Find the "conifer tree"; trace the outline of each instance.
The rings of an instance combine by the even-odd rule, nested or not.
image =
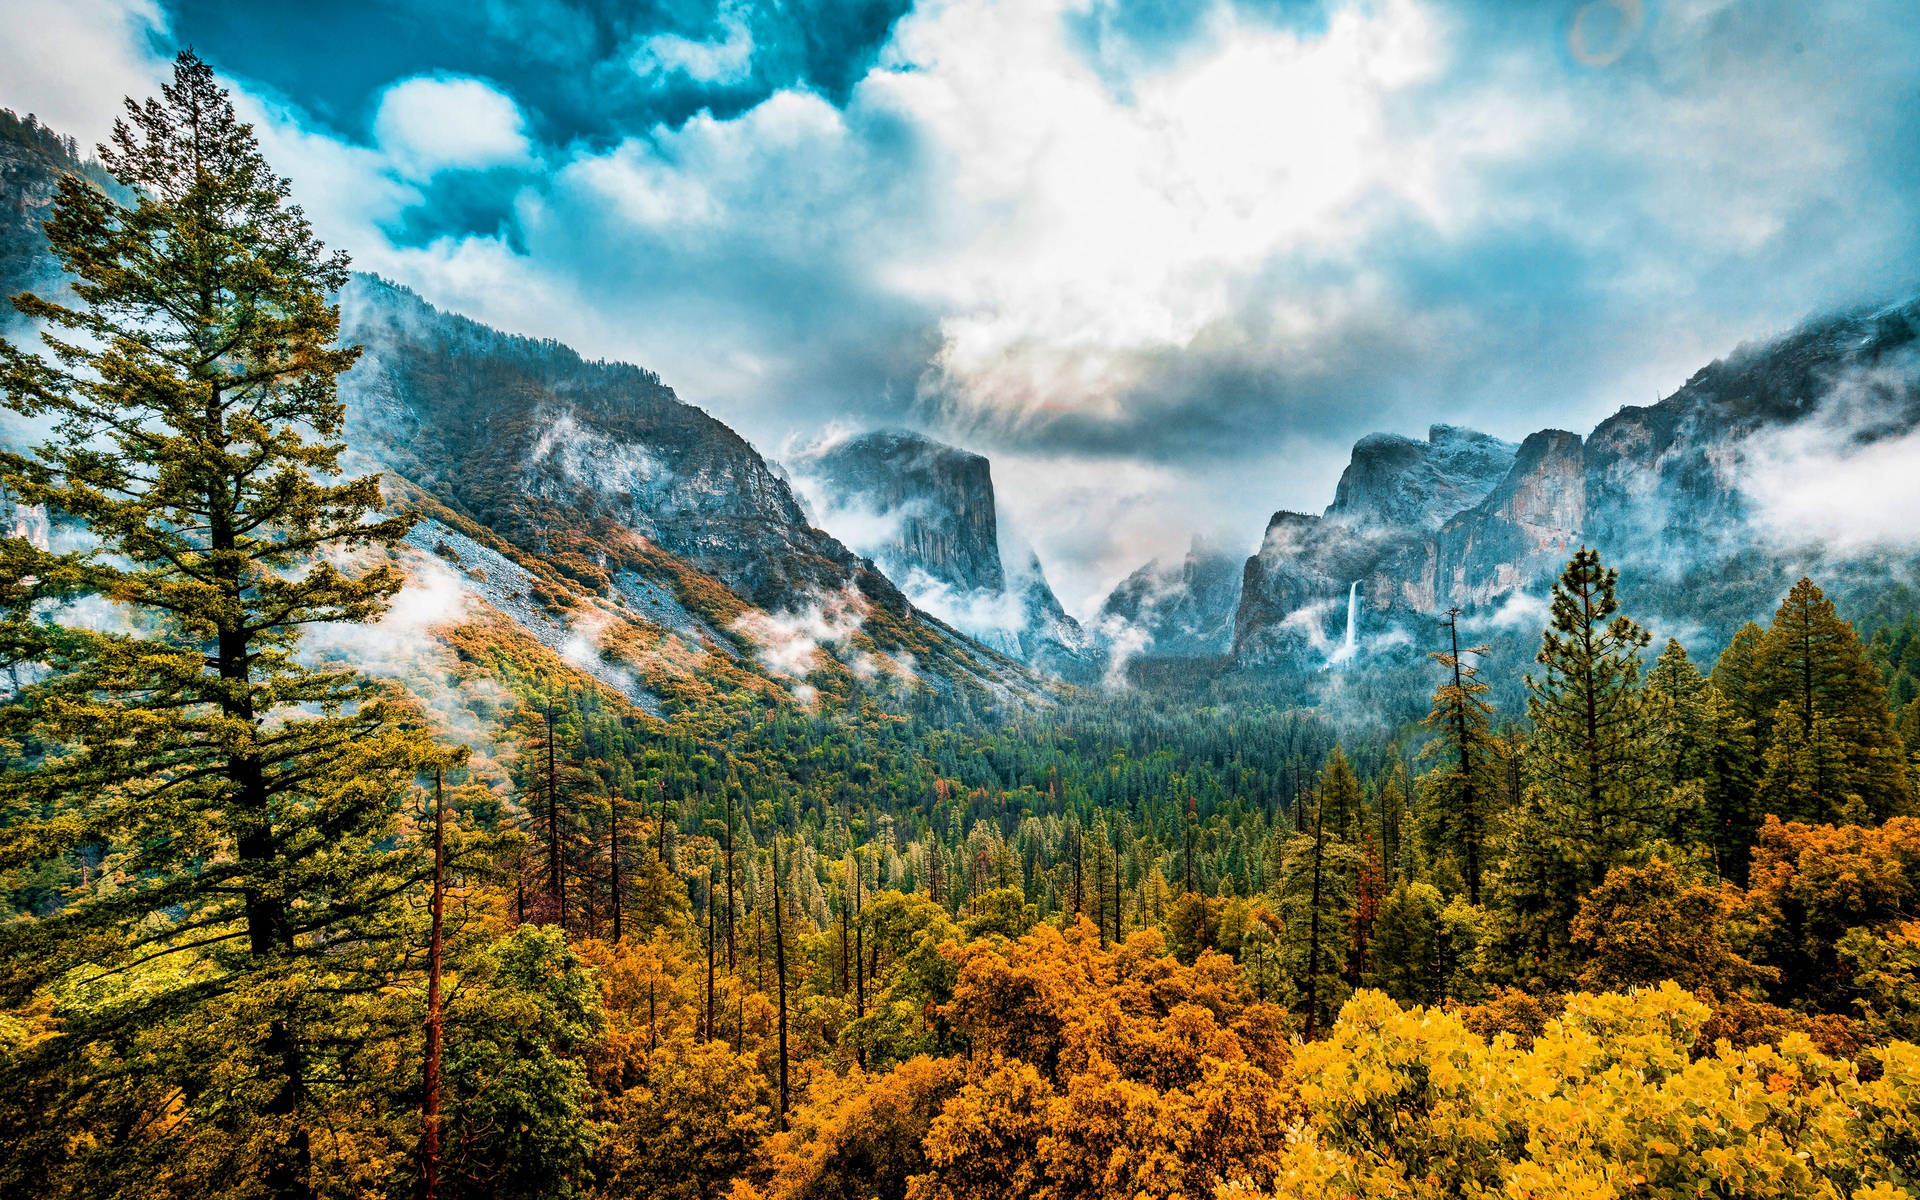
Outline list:
[[[1363,803],[1361,786],[1342,747],[1337,744],[1329,754],[1321,773],[1316,794],[1319,815],[1331,835],[1350,840]]]
[[[1379,988],[1403,1005],[1433,1005],[1445,998],[1445,971],[1442,967],[1440,917],[1445,902],[1440,892],[1428,883],[1414,882],[1397,885],[1385,898],[1375,925],[1368,985]]]
[[[1706,840],[1711,847],[1721,876],[1743,886],[1747,881],[1749,856],[1765,810],[1756,793],[1760,765],[1755,749],[1752,724],[1714,681],[1709,681],[1701,699],[1700,722],[1706,741],[1706,754],[1701,766],[1699,816]]]
[[[1308,822],[1308,832],[1291,836],[1278,890],[1278,904],[1285,922],[1286,940],[1283,958],[1301,1003],[1307,1037],[1328,1024],[1344,998],[1346,986],[1342,971],[1345,957],[1340,948],[1353,907],[1360,864],[1356,849],[1338,838],[1330,826],[1323,788]]]
[[[1660,779],[1668,788],[1677,788],[1703,777],[1710,748],[1704,712],[1708,682],[1694,666],[1679,640],[1670,638],[1647,677],[1646,699],[1660,734]]]
[[[1767,722],[1757,730],[1770,766],[1798,761],[1806,769],[1792,786],[1772,793],[1782,802],[1791,795],[1796,809],[1779,813],[1783,818],[1822,821],[1869,816],[1878,820],[1909,809],[1911,794],[1903,750],[1894,731],[1883,682],[1851,625],[1839,618],[1832,603],[1809,578],[1794,584],[1755,651],[1756,698],[1764,707]],[[1783,725],[1781,705],[1789,706],[1795,720]]]
[[[346,281],[346,259],[323,248],[204,62],[182,53],[160,98],[127,106],[100,158],[133,198],[128,208],[72,176],[62,180],[46,230],[50,247],[73,278],[74,307],[27,295],[14,303],[46,328],[44,356],[0,347],[0,387],[11,410],[52,427],[44,445],[0,460],[10,493],[86,530],[97,549],[55,554],[16,537],[0,542],[4,657],[40,669],[0,712],[1,734],[33,737],[49,751],[0,779],[5,861],[15,865],[104,847],[114,879],[75,890],[56,914],[0,930],[4,989],[15,998],[61,980],[60,1032],[41,1052],[65,1057],[68,1112],[94,1102],[121,1107],[95,1128],[145,1133],[107,1158],[130,1179],[190,1143],[207,1191],[311,1195],[315,1088],[342,1086],[325,1060],[339,1050],[344,1006],[392,978],[407,931],[394,902],[429,866],[393,837],[405,787],[435,756],[405,708],[353,672],[311,666],[297,654],[304,626],[375,618],[403,582],[371,553],[398,543],[409,521],[382,515],[378,477],[340,479],[342,411],[335,385],[358,351],[334,346],[339,316],[327,297]],[[65,601],[107,598],[125,620],[113,631],[61,623]],[[223,1134],[232,1160],[206,1157]]]
[[[1639,846],[1663,833],[1670,815],[1669,798],[1660,778],[1663,760],[1655,716],[1640,690],[1641,653],[1650,636],[1617,608],[1617,571],[1603,566],[1596,551],[1579,549],[1553,588],[1550,624],[1536,659],[1545,671],[1527,676],[1528,710],[1534,728],[1526,763],[1542,798],[1539,813],[1545,825],[1529,834],[1557,840],[1586,888],[1598,885],[1610,868],[1630,859]]]
[[[1736,631],[1712,669],[1710,679],[1737,714],[1757,734],[1764,730],[1771,711],[1764,704],[1757,655],[1766,630],[1750,620]]]
[[[1386,884],[1390,887],[1397,885],[1406,875],[1407,848],[1403,843],[1410,836],[1409,813],[1406,797],[1405,776],[1397,765],[1390,773],[1380,789],[1378,808],[1378,820],[1381,855]]]
[[[1446,673],[1433,695],[1432,707],[1423,724],[1436,735],[1422,753],[1427,756],[1444,755],[1446,761],[1421,779],[1421,805],[1429,860],[1438,875],[1464,890],[1470,903],[1479,904],[1495,805],[1496,786],[1491,775],[1496,762],[1490,731],[1491,706],[1484,698],[1491,688],[1478,678],[1477,660],[1487,652],[1486,646],[1460,648],[1458,634],[1458,608],[1447,613],[1449,649],[1431,654]]]

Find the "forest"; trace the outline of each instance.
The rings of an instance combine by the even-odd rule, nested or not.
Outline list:
[[[98,160],[116,186],[68,173],[46,229],[72,296],[16,298],[45,341],[0,346],[0,392],[43,440],[0,457],[10,502],[58,516],[61,536],[0,538],[0,1192],[36,1196],[658,1198],[761,1200],[1157,1197],[1915,1197],[1920,1187],[1920,613],[1876,614],[1865,635],[1807,578],[1705,661],[1636,624],[1599,547],[1566,563],[1531,664],[1496,663],[1456,618],[1436,626],[1424,720],[1350,724],[1295,702],[1274,679],[1059,693],[1052,702],[994,707],[965,692],[868,686],[849,674],[805,706],[715,671],[707,691],[661,720],[495,624],[464,625],[445,636],[472,689],[456,715],[396,681],[302,649],[313,626],[374,622],[408,584],[392,555],[419,513],[345,467],[338,384],[357,352],[336,342],[346,259],[322,246],[204,64],[184,54],[162,96],[130,107]],[[1490,673],[1526,669],[1522,703],[1496,707]]]

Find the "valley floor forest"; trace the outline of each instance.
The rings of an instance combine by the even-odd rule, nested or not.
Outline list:
[[[13,524],[0,549],[0,1194],[11,1196],[1042,1200],[1106,1197],[1823,1197],[1878,1200],[1920,1195],[1920,614],[1880,616],[1865,637],[1808,578],[1704,662],[1636,624],[1603,545],[1570,555],[1530,663],[1498,662],[1457,623],[1432,625],[1425,721],[1346,731],[1266,676],[1001,699],[820,669],[805,704],[713,656],[665,718],[505,629],[474,624],[443,633],[483,704],[452,712],[351,659],[308,652],[313,630],[375,622],[410,586],[393,555],[433,500],[353,467],[336,388],[359,352],[337,338],[346,260],[321,245],[204,64],[183,55],[164,95],[130,108],[92,170],[64,174],[45,233],[69,283],[15,300],[45,337],[0,349],[0,391],[41,440],[0,460]],[[557,551],[544,601],[562,608],[598,567]],[[1493,671],[1526,674],[1523,705],[1496,706]]]

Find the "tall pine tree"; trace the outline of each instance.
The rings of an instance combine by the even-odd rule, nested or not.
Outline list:
[[[1478,678],[1477,659],[1488,651],[1484,646],[1461,649],[1458,634],[1458,609],[1447,613],[1449,648],[1430,655],[1445,671],[1424,724],[1435,736],[1422,755],[1443,757],[1443,762],[1420,779],[1422,831],[1430,863],[1449,885],[1465,892],[1470,903],[1479,904],[1496,806],[1495,756],[1490,729],[1491,705],[1484,699],[1490,687]]]
[[[1670,796],[1661,779],[1664,763],[1656,716],[1640,689],[1641,652],[1650,636],[1617,608],[1617,571],[1603,566],[1597,552],[1583,548],[1577,551],[1553,589],[1550,627],[1545,631],[1537,660],[1544,672],[1526,677],[1533,734],[1526,763],[1541,794],[1544,828],[1533,832],[1558,841],[1588,888],[1597,885],[1611,867],[1629,860],[1643,843],[1664,833],[1670,814]]]
[[[345,1050],[343,1007],[391,978],[404,942],[396,900],[430,866],[393,838],[405,788],[433,751],[404,709],[354,673],[313,667],[297,655],[304,626],[375,618],[403,581],[373,553],[400,541],[408,522],[381,516],[378,477],[340,479],[342,412],[335,385],[358,351],[334,346],[346,259],[323,249],[205,64],[183,53],[161,98],[127,106],[100,158],[134,198],[127,208],[75,177],[63,178],[45,233],[73,281],[74,307],[27,295],[14,303],[46,328],[44,354],[0,348],[0,383],[8,407],[50,430],[43,445],[0,461],[8,491],[89,535],[95,548],[59,554],[14,537],[0,543],[4,654],[36,677],[0,710],[0,733],[40,747],[0,780],[6,865],[57,860],[84,850],[110,865],[67,893],[58,912],[0,929],[0,981],[10,996],[52,995],[59,1031],[36,1051],[57,1061],[68,1090],[48,1117],[92,1110],[94,1127],[126,1138],[91,1155],[94,1189],[114,1191],[110,1176],[200,1194],[312,1194],[316,1090],[346,1086],[331,1058]],[[71,621],[71,603],[108,600],[119,624]]]
[[[1783,818],[1818,821],[1880,819],[1907,811],[1911,797],[1903,750],[1894,728],[1882,679],[1851,625],[1839,618],[1832,603],[1809,578],[1794,584],[1755,651],[1754,693],[1766,716],[1758,732],[1775,786],[1765,792]]]

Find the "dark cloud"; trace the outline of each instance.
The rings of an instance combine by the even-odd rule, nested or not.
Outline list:
[[[258,81],[350,137],[363,132],[379,89],[400,78],[432,72],[472,75],[496,81],[531,113],[536,133],[549,143],[604,145],[662,123],[672,127],[703,110],[724,118],[743,113],[780,88],[812,88],[839,104],[870,67],[910,0],[800,0],[784,4],[736,4],[726,0],[643,0],[610,4],[564,0],[352,0],[323,4],[270,0],[176,0],[165,5],[174,38],[234,77]],[[743,71],[713,80],[667,70],[643,79],[632,60],[647,37],[670,36],[695,44],[724,44],[736,24],[748,31],[752,50]]]

